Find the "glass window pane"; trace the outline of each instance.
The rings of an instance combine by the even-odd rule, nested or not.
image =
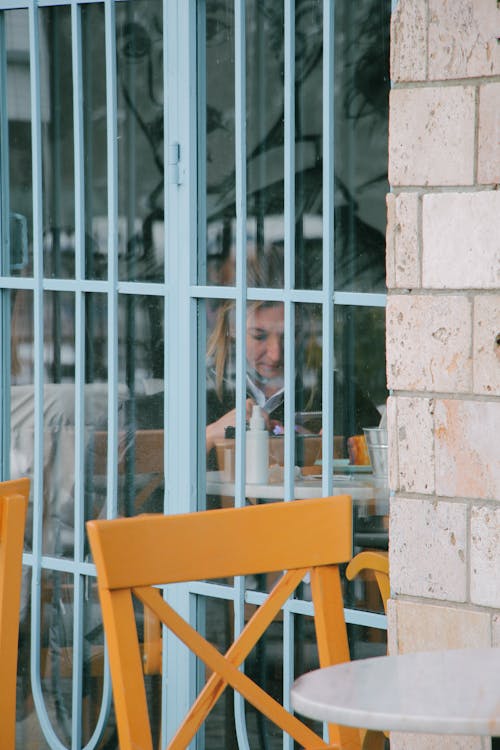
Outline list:
[[[356,435],[363,435],[363,427],[377,426],[385,409],[387,395],[385,375],[385,309],[372,307],[336,306],[335,311],[335,343],[334,414],[335,434],[346,438]]]
[[[119,298],[119,382],[125,384],[130,396],[138,395],[163,397],[164,341],[164,299],[160,296],[122,295]],[[151,405],[154,401],[145,401],[144,406],[136,404],[133,418],[139,427],[163,427],[163,414],[158,412]],[[160,400],[158,405],[162,408]]]
[[[33,292],[25,290],[14,290],[10,293],[11,309],[11,381],[13,385],[32,384],[34,377],[34,329],[33,306]]]
[[[313,0],[309,3],[297,3],[295,17],[295,111],[294,115],[295,137],[295,287],[303,289],[319,289],[323,287],[322,272],[322,241],[323,233],[322,222],[323,160],[322,156],[323,124],[322,68],[323,64],[323,0]]]
[[[40,79],[41,91],[46,93],[46,101],[42,101],[42,108],[48,108],[48,119],[42,121],[42,163],[44,190],[44,273],[46,277],[73,278],[75,271],[75,254],[74,231],[75,212],[73,187],[74,181],[74,147],[71,38],[71,16],[69,7],[49,7],[40,9]]]
[[[82,49],[82,75],[84,163],[85,247],[85,277],[89,279],[103,279],[107,277],[108,259],[107,212],[107,149],[106,88],[105,65],[104,9],[101,3],[90,3],[81,5]]]
[[[33,292],[24,290],[14,290],[10,292],[11,312],[11,333],[10,346],[11,378],[10,401],[11,408],[9,433],[10,441],[10,477],[32,476],[34,467],[34,392],[33,388],[34,378],[33,301]],[[33,518],[31,502],[28,511],[25,534],[25,542],[27,549],[32,550],[32,526]]]
[[[136,0],[132,2],[116,4],[118,100],[119,203],[120,224],[119,273],[121,279],[134,280],[164,281],[164,252],[163,229],[164,216],[163,85],[163,12],[161,0]]]
[[[75,399],[74,378],[75,356],[75,302],[73,292],[51,292],[44,295],[44,337],[45,369],[43,442],[44,446],[44,553],[72,557],[74,546],[74,495],[75,473]]]
[[[385,291],[385,197],[388,191],[387,162],[389,71],[389,33],[391,4],[386,0],[370,0],[363,3],[340,2],[335,5],[335,265],[335,285],[337,289],[357,291]]]
[[[74,590],[72,575],[55,571],[43,571],[41,586],[41,624],[40,683],[44,699],[54,732],[61,742],[66,746],[70,745],[72,730],[71,724],[72,704],[73,640],[73,628]]]
[[[200,197],[206,212],[206,220],[200,229],[205,238],[199,261],[200,281],[213,284],[234,285],[235,174],[234,69],[234,13],[232,0],[207,0],[204,27],[202,31],[200,70],[201,131],[200,136]]]
[[[222,472],[229,481],[234,480],[235,442],[234,428],[236,419],[235,406],[235,392],[234,301],[207,301],[205,305],[200,305],[200,313],[198,317],[200,324],[200,344],[206,348],[206,360],[205,367],[200,369],[200,390],[205,396],[206,429],[205,440],[207,469],[210,477],[215,476],[212,472]],[[220,497],[219,493],[212,494],[209,489],[206,508],[234,505],[234,496]],[[206,329],[206,341],[202,333]],[[205,507],[201,504],[200,510]]]
[[[232,642],[234,615],[232,602],[209,597],[197,597],[197,628],[220,652],[225,653]],[[215,705],[204,724],[203,730],[205,750],[219,750],[223,748],[237,748],[238,744],[236,739],[234,719],[234,692],[228,687]],[[205,683],[209,675],[207,668],[201,661],[197,659],[197,669],[198,687],[201,688]]]
[[[31,102],[29,94],[30,76],[28,17],[28,10],[12,10],[4,13],[7,56],[6,97],[2,105],[6,107],[6,115],[8,123],[8,149],[9,171],[8,179],[9,195],[9,250],[8,257],[2,258],[4,273],[16,276],[30,276],[32,272],[32,163],[31,140]],[[48,122],[47,91],[45,87],[41,92],[42,112],[42,121]]]
[[[125,397],[120,418],[121,429],[118,462],[118,470],[120,478],[120,511],[130,516],[140,512],[161,512],[163,508],[163,467],[164,391],[163,368],[163,321],[164,301],[162,297],[150,297],[122,295],[119,302],[119,381],[123,386]]]
[[[248,226],[247,251],[250,257],[254,256],[260,260],[266,248],[275,243],[282,243],[284,234],[283,218],[284,214],[284,98],[283,89],[284,67],[284,11],[283,4],[266,0],[262,2],[251,2],[246,4],[246,37],[247,110],[246,116],[247,138],[247,204]],[[263,286],[282,286],[271,281]]]

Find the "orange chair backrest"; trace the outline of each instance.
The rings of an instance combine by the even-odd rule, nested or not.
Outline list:
[[[351,580],[364,570],[371,571],[374,575],[378,585],[384,608],[384,612],[387,612],[387,602],[390,596],[389,560],[387,551],[373,550],[364,550],[356,555],[349,563],[346,569],[346,577]]]
[[[16,686],[20,604],[22,573],[22,557],[26,514],[30,485],[28,479],[0,482],[0,667],[1,671],[0,686],[0,750],[15,750]]]
[[[310,571],[320,666],[348,661],[349,653],[338,564],[349,561],[352,554],[352,510],[350,496],[337,497],[216,510],[171,516],[147,515],[124,519],[88,521],[87,525],[89,540],[97,570],[98,584],[109,654],[120,745],[121,750],[153,750],[132,595],[152,610],[208,667],[212,673],[168,747],[173,750],[186,748],[226,686],[231,685],[259,710],[306,748],[327,748],[326,743],[297,718],[288,712],[238,669],[257,641],[306,573]],[[157,584],[286,571],[224,656],[172,609],[162,597]],[[357,729],[330,726],[330,741],[350,750],[359,750],[360,735]]]

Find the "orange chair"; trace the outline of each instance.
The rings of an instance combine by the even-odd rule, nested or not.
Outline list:
[[[16,693],[17,662],[22,571],[22,557],[26,514],[30,484],[28,479],[0,482],[0,663],[1,667],[0,690],[0,750],[15,750]]]
[[[120,745],[121,750],[152,750],[152,741],[138,638],[135,623],[132,595],[152,610],[207,666],[212,673],[168,747],[172,750],[185,749],[228,684],[305,748],[317,750],[330,746],[238,669],[287,599],[309,570],[315,613],[315,623],[320,665],[325,666],[349,660],[349,653],[338,564],[349,560],[352,553],[352,513],[350,496],[337,497],[216,510],[175,516],[147,515],[123,519],[88,521],[87,527],[90,544],[97,570],[97,579],[109,654]],[[271,572],[286,571],[224,656],[171,608],[155,585]],[[360,732],[356,729],[331,725],[330,741],[347,750],[360,750]]]
[[[363,571],[371,571],[374,575],[377,582],[382,600],[385,614],[387,611],[387,602],[390,596],[389,565],[388,554],[386,551],[372,550],[364,550],[353,557],[346,569],[346,576],[350,581]]]

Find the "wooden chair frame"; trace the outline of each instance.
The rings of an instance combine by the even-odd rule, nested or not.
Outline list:
[[[115,706],[121,750],[152,750],[152,740],[132,596],[137,597],[208,666],[212,673],[168,746],[169,750],[185,749],[228,684],[271,720],[305,747],[312,750],[330,747],[322,739],[238,669],[287,599],[309,570],[310,574],[320,666],[325,666],[350,660],[344,615],[339,565],[352,557],[352,504],[349,496],[325,498],[168,516],[154,514],[125,519],[89,521],[86,526],[97,571],[99,592],[110,661]],[[278,571],[286,571],[224,656],[172,609],[155,585]],[[329,740],[345,750],[359,750],[361,733],[356,729],[331,725]]]
[[[390,596],[389,561],[387,552],[378,550],[364,550],[353,557],[349,563],[345,571],[347,579],[351,580],[364,571],[372,572],[377,583],[385,612],[387,615],[387,602]]]
[[[0,690],[0,750],[14,750],[15,742],[17,661],[18,651],[20,604],[22,578],[22,558],[26,515],[30,484],[28,479],[0,482],[0,663],[1,667]]]

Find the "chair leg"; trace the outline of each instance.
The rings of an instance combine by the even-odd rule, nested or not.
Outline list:
[[[362,743],[362,750],[384,750],[386,741],[386,737],[384,732],[376,730],[367,730]]]

